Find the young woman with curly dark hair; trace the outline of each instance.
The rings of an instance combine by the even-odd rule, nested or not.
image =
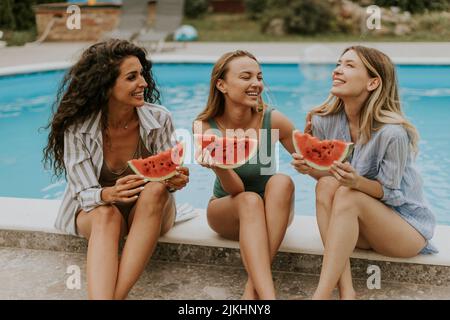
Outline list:
[[[69,234],[80,235],[88,239],[87,266],[88,297],[92,299],[124,299],[143,271],[153,252],[159,236],[171,228],[175,219],[175,203],[171,192],[181,189],[187,184],[189,173],[187,168],[179,166],[177,175],[163,183],[155,182],[145,182],[139,175],[135,175],[127,165],[127,161],[134,158],[145,157],[168,149],[175,145],[174,130],[170,114],[163,106],[158,105],[160,95],[151,73],[152,63],[146,59],[146,51],[128,42],[120,40],[111,40],[93,45],[84,52],[79,60],[66,74],[59,89],[55,105],[56,109],[48,126],[50,130],[47,145],[44,150],[44,163],[51,166],[57,176],[65,174],[68,183],[57,218],[55,226]],[[120,260],[118,255],[119,241],[128,233]]]

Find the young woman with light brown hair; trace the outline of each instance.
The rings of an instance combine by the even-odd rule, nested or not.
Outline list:
[[[261,96],[264,88],[262,72],[259,64],[255,57],[249,52],[239,50],[224,54],[215,64],[212,71],[209,96],[207,104],[194,123],[194,133],[210,132],[225,136],[228,130],[232,130],[233,134],[258,138],[258,154],[256,163],[249,162],[236,169],[220,169],[212,161],[204,162],[204,166],[212,169],[216,175],[212,197],[207,208],[207,219],[211,228],[225,238],[239,241],[242,259],[248,274],[248,279],[242,299],[275,299],[275,290],[271,270],[271,263],[285,235],[287,227],[293,216],[294,186],[290,177],[275,172],[276,163],[274,145],[278,140],[290,154],[294,151],[291,137],[293,125],[284,115],[263,103]],[[268,161],[264,161],[263,154],[268,156]]]
[[[338,286],[341,299],[352,299],[356,296],[352,283],[350,263],[349,258],[355,248],[370,249],[387,256],[396,257],[413,257],[420,253],[437,252],[429,241],[433,235],[435,224],[435,219],[423,195],[422,180],[413,163],[418,144],[418,133],[412,124],[405,118],[400,104],[395,66],[387,55],[375,49],[359,46],[352,46],[344,51],[332,73],[333,82],[330,97],[320,106],[312,110],[308,128],[312,129],[312,134],[320,139],[337,139],[356,143],[353,155],[347,163],[335,163],[329,172],[320,172],[308,166],[301,156],[294,154],[293,166],[301,173],[310,175],[318,180],[316,187],[316,214],[322,240],[325,248],[320,281],[312,299],[329,299],[334,288]]]

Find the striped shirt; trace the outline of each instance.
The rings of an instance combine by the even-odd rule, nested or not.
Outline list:
[[[414,159],[409,146],[410,141],[406,129],[401,125],[385,124],[378,131],[373,131],[370,140],[365,144],[355,144],[354,152],[349,161],[358,174],[372,180],[377,180],[382,185],[383,193],[382,202],[393,209],[428,240],[433,237],[435,225],[435,218],[423,194],[423,181],[413,162]],[[345,111],[341,111],[335,114],[324,116],[313,115],[312,120],[313,135],[320,139],[336,139],[351,142],[350,131]],[[438,252],[429,242],[422,253]]]
[[[98,181],[103,163],[103,146],[101,124],[101,111],[80,124],[74,124],[64,132],[64,162],[66,170],[67,185],[55,224],[56,228],[72,235],[78,235],[75,223],[75,214],[81,209],[88,212],[101,205],[106,204],[101,199],[101,186]],[[140,128],[139,129],[140,135],[150,153],[155,154],[166,150],[174,146],[176,140],[170,112],[165,107],[154,104],[146,103],[141,107],[137,108]]]

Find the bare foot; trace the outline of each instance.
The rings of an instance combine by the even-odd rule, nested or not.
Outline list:
[[[351,289],[351,290],[340,291],[340,300],[356,300],[356,294],[355,290]]]
[[[254,289],[252,284],[248,281],[247,282],[245,286],[244,294],[242,295],[241,300],[258,300],[259,298],[255,290]]]

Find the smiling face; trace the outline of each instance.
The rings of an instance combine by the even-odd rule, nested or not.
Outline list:
[[[262,73],[258,62],[251,58],[246,56],[242,56],[234,59],[229,62],[227,67],[227,71],[224,78],[218,80],[216,86],[225,96],[225,100],[234,104],[250,107],[255,107],[258,103],[261,94],[264,88]]]
[[[342,99],[349,98],[357,98],[367,96],[369,95],[370,91],[374,90],[378,85],[378,79],[370,77],[366,67],[358,55],[354,50],[347,50],[341,57],[332,73],[332,83],[331,94]]]
[[[134,56],[129,56],[123,60],[120,66],[120,71],[115,83],[111,91],[110,98],[110,102],[115,104],[126,105],[134,107],[141,107],[144,103],[144,90],[148,85],[143,76],[143,68],[138,58]]]

